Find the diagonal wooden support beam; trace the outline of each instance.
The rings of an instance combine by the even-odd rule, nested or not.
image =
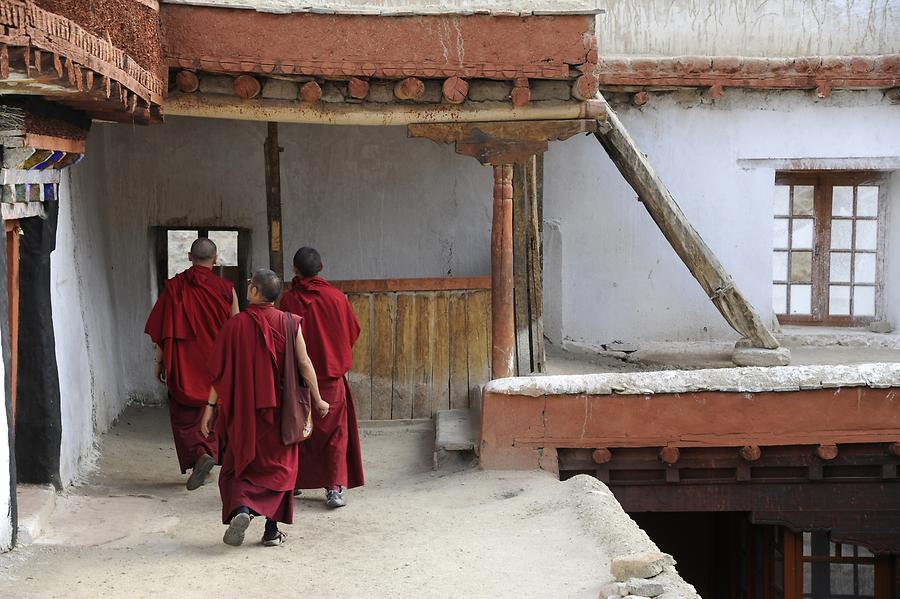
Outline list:
[[[754,347],[773,349],[779,348],[779,343],[761,320],[757,312],[736,286],[734,281],[688,220],[671,194],[622,124],[617,115],[607,104],[605,108],[605,121],[599,121],[595,135],[621,173],[637,194],[647,210],[675,251],[725,319],[736,331],[747,338]]]

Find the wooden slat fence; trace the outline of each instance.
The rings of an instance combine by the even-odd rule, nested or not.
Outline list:
[[[429,418],[436,410],[475,407],[480,401],[480,387],[490,380],[490,277],[472,278],[402,279],[363,281],[333,281],[334,285],[346,293],[361,325],[362,332],[353,352],[353,367],[349,379],[360,420]]]

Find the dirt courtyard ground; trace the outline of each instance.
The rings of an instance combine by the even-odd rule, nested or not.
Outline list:
[[[322,491],[307,492],[296,504],[295,526],[284,528],[289,536],[286,546],[266,549],[258,544],[263,522],[253,521],[244,546],[236,549],[222,544],[217,485],[210,484],[193,493],[185,491],[175,457],[165,408],[132,407],[125,412],[116,427],[103,437],[98,467],[84,484],[59,497],[49,526],[36,543],[0,557],[0,596],[13,597],[388,597],[517,597],[596,598],[600,588],[609,578],[609,529],[622,528],[623,513],[607,522],[606,510],[584,499],[590,495],[613,507],[612,498],[599,483],[573,480],[563,483],[542,472],[486,472],[470,468],[432,473],[433,430],[427,425],[381,427],[363,431],[363,445],[368,485],[348,493],[349,506],[333,512],[324,507]],[[619,535],[616,552],[630,543],[647,544],[646,535],[612,530]]]

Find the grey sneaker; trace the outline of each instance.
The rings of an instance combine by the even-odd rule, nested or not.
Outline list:
[[[190,491],[195,490],[206,483],[207,478],[215,464],[213,459],[209,454],[205,454],[196,461],[191,474],[186,483],[186,488]]]
[[[346,506],[346,502],[343,497],[342,492],[333,490],[326,490],[326,505],[330,508],[338,508]]]
[[[231,546],[239,546],[243,543],[246,531],[249,526],[252,519],[252,515],[245,513],[239,513],[232,518],[226,531],[223,537],[223,542]]]

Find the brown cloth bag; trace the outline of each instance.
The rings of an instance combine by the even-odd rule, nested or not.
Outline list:
[[[290,445],[297,444],[306,440],[312,435],[313,429],[311,394],[309,389],[299,374],[295,353],[295,345],[298,328],[294,326],[293,316],[285,311],[283,321],[286,344],[285,349],[284,380],[281,411],[281,437],[284,445]]]

